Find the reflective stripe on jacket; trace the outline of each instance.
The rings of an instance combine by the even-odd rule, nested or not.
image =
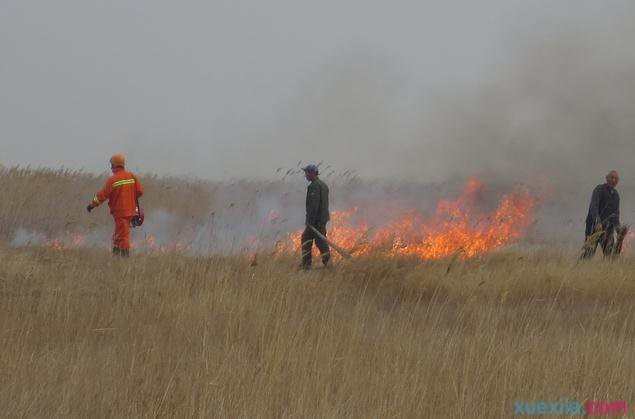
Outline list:
[[[142,185],[136,176],[122,168],[118,168],[113,171],[113,175],[109,178],[102,189],[93,197],[93,205],[99,205],[107,200],[109,205],[111,214],[118,217],[128,217],[136,215],[137,200],[143,193]]]

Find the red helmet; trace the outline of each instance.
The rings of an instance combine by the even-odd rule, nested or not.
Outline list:
[[[137,210],[137,214],[132,217],[130,223],[132,227],[139,227],[143,225],[144,219],[144,213],[142,209],[138,207],[137,206],[136,212]]]
[[[112,166],[119,167],[124,167],[126,159],[124,155],[122,154],[116,154],[111,157],[110,162]]]

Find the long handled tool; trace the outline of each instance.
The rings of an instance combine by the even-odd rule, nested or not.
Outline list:
[[[592,234],[586,238],[584,245],[583,245],[581,254],[579,259],[586,259],[592,257],[595,253],[595,251],[599,242],[602,238],[605,232],[601,224],[598,224]]]
[[[617,255],[621,254],[624,241],[624,240],[627,235],[629,231],[630,227],[629,225],[623,225],[618,229],[617,230],[617,239],[614,248],[614,254]]]
[[[308,226],[319,238],[323,240],[327,243],[343,257],[348,259],[352,258],[352,255],[347,251],[336,244],[330,240],[317,229],[313,226],[309,224]]]

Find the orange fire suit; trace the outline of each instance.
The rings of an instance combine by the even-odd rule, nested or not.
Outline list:
[[[130,219],[137,214],[137,199],[143,195],[143,188],[137,177],[123,168],[115,168],[112,175],[107,181],[102,189],[93,198],[92,205],[95,207],[108,200],[109,207],[115,223],[115,231],[113,235],[113,249],[127,250],[131,248],[130,235]]]

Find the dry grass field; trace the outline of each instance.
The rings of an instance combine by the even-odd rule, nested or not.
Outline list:
[[[99,250],[57,252],[46,249],[2,250],[0,267],[0,342],[0,404],[7,416],[49,416],[356,417],[511,417],[514,400],[595,399],[632,400],[635,386],[633,313],[635,261],[613,263],[595,262],[574,267],[568,256],[500,254],[451,266],[441,262],[422,264],[413,261],[367,258],[310,273],[296,272],[294,260],[268,260],[253,268],[247,259],[165,255],[116,260]]]
[[[574,255],[556,250],[502,251],[468,260],[423,261],[374,255],[338,262],[333,268],[300,272],[294,255],[272,258],[263,253],[254,267],[247,255],[223,256],[164,253],[137,254],[127,260],[113,259],[105,248],[93,247],[59,250],[44,246],[15,247],[9,244],[16,228],[24,226],[47,232],[63,231],[69,221],[84,225],[109,223],[104,213],[91,220],[72,208],[101,183],[96,177],[32,172],[4,172],[0,189],[12,199],[0,201],[0,348],[0,405],[3,417],[476,417],[513,417],[515,401],[602,400],[635,400],[635,317],[632,300],[635,295],[635,260],[627,257],[612,263],[599,259],[578,265]],[[171,189],[179,180],[149,179],[149,190],[175,190],[174,197],[162,203],[195,219],[207,216],[187,205],[189,198],[213,202],[215,196],[201,186]],[[148,205],[161,205],[156,198],[148,197]]]

